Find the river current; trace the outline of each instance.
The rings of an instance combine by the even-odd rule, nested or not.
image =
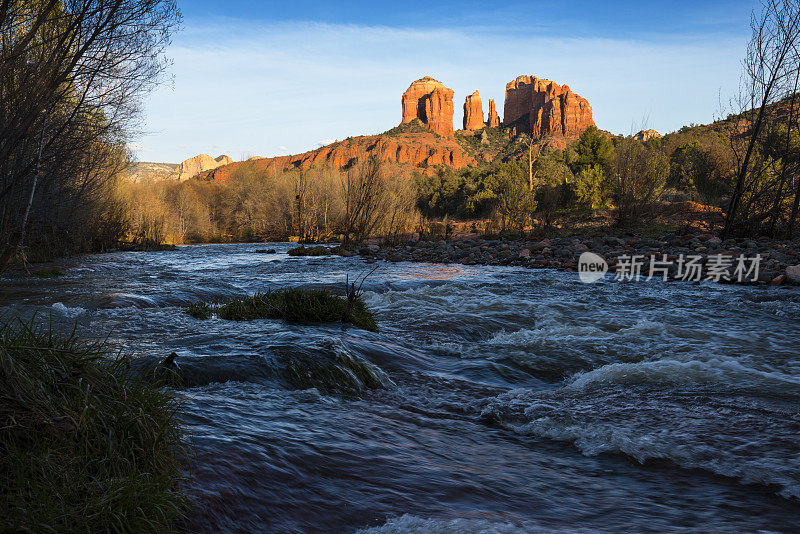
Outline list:
[[[345,281],[373,269],[358,258],[286,256],[290,244],[181,246],[177,251],[91,255],[65,262],[66,276],[52,279],[0,278],[0,315],[22,314],[101,340],[133,357],[162,358],[173,351],[193,381],[179,392],[193,454],[186,485],[193,502],[188,532],[295,532],[438,533],[483,532],[800,532],[800,291],[796,288],[766,288],[654,281],[581,283],[575,273],[518,268],[381,262],[363,284],[364,300],[377,316],[379,334],[339,325],[299,326],[272,319],[243,322],[192,319],[182,308],[195,301],[222,301],[258,291],[298,285],[343,289]],[[285,370],[294,362],[319,361],[353,375],[349,389],[287,380]],[[255,252],[273,246],[275,255]]]

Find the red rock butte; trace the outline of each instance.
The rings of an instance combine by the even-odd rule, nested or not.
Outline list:
[[[485,127],[483,116],[482,100],[478,91],[477,90],[472,94],[467,96],[464,105],[464,111],[463,126],[464,130],[479,130]]]
[[[448,137],[454,137],[453,122],[454,108],[453,101],[454,91],[446,87],[440,82],[427,76],[412,83],[402,96],[402,124],[409,123],[416,119],[426,127],[437,134]]]
[[[592,109],[587,100],[572,92],[567,85],[560,86],[551,81],[523,75],[506,85],[503,124],[511,128],[513,134],[528,133],[537,138],[553,135],[571,137],[579,135],[589,127],[595,125],[592,115]]]
[[[495,103],[493,99],[489,99],[489,112],[487,120],[487,126],[491,128],[500,127],[500,120],[495,108]]]
[[[354,137],[297,155],[255,159],[248,162],[225,164],[219,159],[208,166],[195,176],[206,179],[225,180],[234,175],[239,167],[246,164],[269,173],[308,169],[320,166],[343,170],[360,158],[375,157],[380,161],[397,164],[410,173],[416,168],[430,175],[436,165],[445,165],[457,169],[477,165],[477,158],[489,162],[493,156],[483,152],[468,152],[455,136],[453,125],[453,91],[431,77],[424,77],[412,83],[402,96],[402,124],[419,121],[423,128],[402,128],[377,135]],[[529,131],[536,137],[552,136],[549,142],[566,143],[569,137],[577,136],[594,123],[591,108],[585,99],[571,92],[568,86],[530,76],[520,76],[506,86],[504,125],[508,127],[511,135]],[[499,127],[501,123],[493,100],[489,100],[489,113],[485,124],[480,93],[476,91],[464,100],[464,130],[475,132],[487,126],[493,128]]]

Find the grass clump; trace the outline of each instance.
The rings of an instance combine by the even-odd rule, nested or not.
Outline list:
[[[203,303],[191,305],[187,310],[192,316],[203,319],[215,314],[222,319],[240,321],[260,319],[282,319],[291,323],[310,323],[319,324],[323,323],[344,322],[366,330],[377,331],[377,326],[373,315],[368,309],[360,296],[354,294],[347,297],[335,295],[326,289],[304,289],[293,288],[265,292],[232,300],[225,304],[214,306]]]
[[[74,336],[64,337],[22,323],[18,326],[0,325],[0,504],[0,532],[162,532],[170,530],[183,513],[186,501],[178,487],[184,455],[181,426],[178,420],[176,398],[168,391],[133,378],[122,360],[109,358],[102,346],[79,342]]]
[[[210,304],[206,303],[192,303],[187,309],[188,314],[195,318],[202,319],[209,319],[213,315],[214,309]]]

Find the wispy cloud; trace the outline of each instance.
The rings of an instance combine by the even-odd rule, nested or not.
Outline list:
[[[136,159],[142,159],[142,153],[153,152],[153,149],[138,143],[128,143],[126,146],[129,151],[133,152],[133,154]]]
[[[127,149],[135,153],[146,152],[153,152],[153,149],[147,147],[141,144],[137,143],[127,143]]]
[[[599,127],[626,134],[644,116],[649,117],[649,126],[662,132],[713,119],[720,93],[729,95],[736,86],[746,36],[712,35],[655,36],[650,39],[573,38],[567,35],[507,34],[491,28],[449,29],[414,29],[310,23],[260,24],[222,18],[205,25],[191,25],[178,38],[170,52],[174,59],[174,89],[165,87],[154,94],[148,106],[147,128],[154,133],[136,141],[154,147],[157,160],[178,161],[207,150],[238,154],[243,150],[266,156],[288,152],[297,153],[316,147],[317,141],[385,131],[400,122],[400,96],[413,80],[429,74],[456,90],[454,123],[459,126],[464,96],[480,89],[486,111],[491,97],[502,113],[505,83],[520,74],[532,74],[565,83],[590,101]]]

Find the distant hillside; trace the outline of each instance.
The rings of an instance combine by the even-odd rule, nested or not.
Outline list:
[[[451,90],[430,76],[414,81],[403,96],[403,117],[400,125],[380,134],[351,137],[301,154],[264,158],[254,157],[245,162],[233,162],[228,156],[211,157],[202,153],[179,164],[139,163],[131,167],[130,180],[154,179],[177,179],[226,180],[243,168],[278,173],[296,169],[303,170],[318,166],[344,169],[361,157],[375,157],[380,161],[395,164],[409,174],[415,171],[431,174],[437,166],[444,165],[456,169],[475,167],[482,163],[527,158],[529,138],[532,134],[537,143],[563,150],[587,128],[594,125],[591,107],[585,99],[571,92],[569,86],[522,75],[506,86],[506,117],[500,121],[491,102],[488,122],[484,122],[483,108],[477,91],[467,97],[464,108],[464,124],[471,127],[456,131],[442,125],[452,124],[453,108]],[[734,131],[744,132],[747,128],[747,121],[743,114],[705,125],[691,125],[666,136],[671,138],[685,134],[701,135]],[[635,139],[644,142],[662,138],[654,129],[637,133]],[[786,114],[789,110],[789,100],[770,105],[770,114]],[[429,102],[432,98],[441,100],[436,106]]]
[[[181,181],[189,179],[199,174],[234,162],[229,156],[223,155],[213,158],[204,153],[185,160],[181,164],[145,162],[132,163],[128,170],[127,179],[133,182],[169,180],[176,180]]]
[[[126,176],[129,181],[134,182],[159,181],[173,178],[180,164],[148,162],[134,162],[129,168]]]
[[[734,132],[745,133],[749,128],[749,121],[755,118],[760,107],[737,114],[730,114],[725,118],[709,124],[685,126],[675,133],[693,133],[700,134],[708,132]],[[792,111],[792,98],[788,97],[782,100],[766,106],[766,115],[783,123],[788,117],[791,112],[794,116],[796,121],[800,125],[800,95],[797,95],[794,104],[794,110]]]
[[[270,172],[280,172],[294,169],[305,170],[317,166],[327,166],[338,169],[345,168],[359,158],[373,156],[380,161],[395,163],[410,170],[414,168],[431,168],[441,164],[457,168],[477,165],[477,161],[456,139],[438,135],[430,131],[419,128],[413,122],[399,126],[379,135],[352,137],[302,154],[256,159],[246,162],[238,162],[222,166],[200,174],[196,178],[212,180],[225,180],[235,173],[237,169],[246,164]]]

